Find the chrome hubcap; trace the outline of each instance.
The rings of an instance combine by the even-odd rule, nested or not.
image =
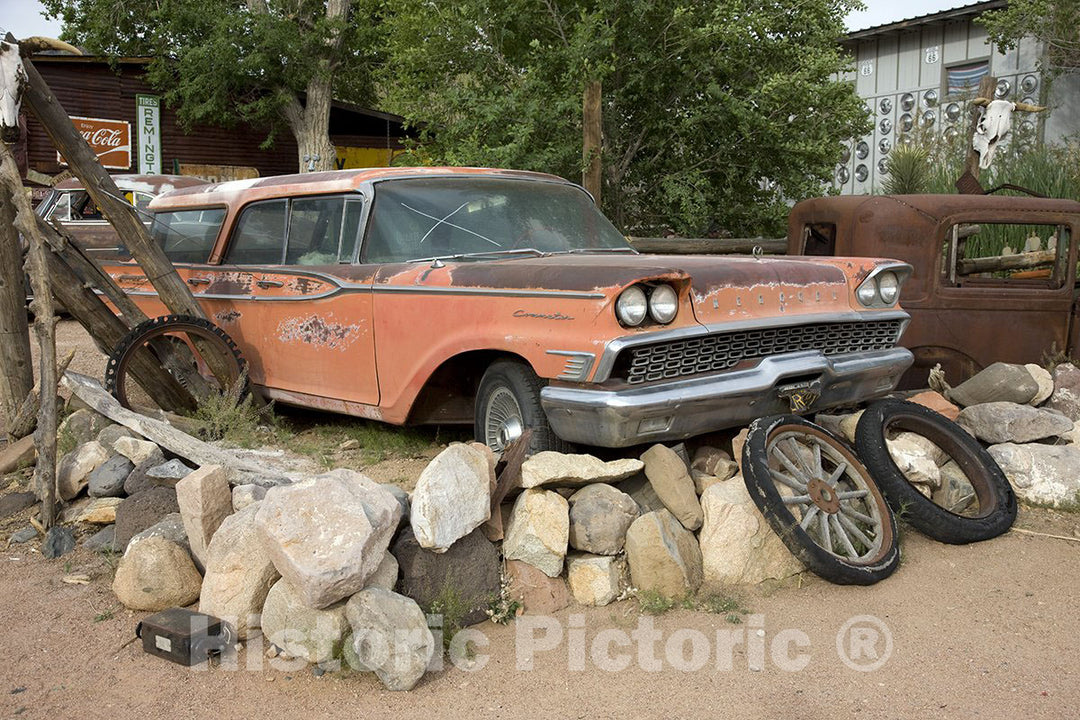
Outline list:
[[[521,436],[524,428],[521,408],[515,396],[508,388],[500,387],[493,391],[489,398],[484,415],[484,443],[497,452],[501,452],[514,440]]]

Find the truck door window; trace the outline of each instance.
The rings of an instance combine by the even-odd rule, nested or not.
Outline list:
[[[1062,287],[1068,278],[1068,261],[1070,242],[1070,229],[1067,225],[979,222],[952,225],[946,234],[943,247],[944,270],[948,284],[958,286],[989,285],[1058,288]]]
[[[803,239],[802,254],[813,256],[835,256],[836,225],[831,223],[806,223],[803,230]]]
[[[289,225],[288,244],[285,260],[285,264],[310,265],[321,265],[337,263],[340,243],[344,198],[340,196],[327,197],[311,197],[294,199],[291,204]]]

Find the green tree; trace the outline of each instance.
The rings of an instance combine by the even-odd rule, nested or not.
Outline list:
[[[315,156],[314,169],[333,169],[336,154],[328,133],[329,112],[332,99],[363,99],[370,86],[371,70],[377,55],[376,26],[368,20],[374,13],[375,0],[160,0],[148,4],[120,0],[42,0],[48,13],[63,20],[63,37],[93,53],[114,57],[150,57],[147,73],[149,83],[157,88],[185,125],[202,122],[228,125],[240,120],[270,126],[269,144],[276,131],[286,127],[297,140],[300,169],[307,170]]]
[[[1004,8],[984,13],[976,20],[986,28],[992,41],[1001,48],[1014,48],[1021,38],[1032,36],[1044,44],[1046,53],[1043,63],[1045,69],[1052,73],[1080,71],[1080,0],[1025,0],[1021,2],[1011,2]]]
[[[423,162],[492,165],[547,171],[577,179],[583,168],[581,147],[582,91],[591,80],[603,82],[603,199],[606,212],[627,232],[650,233],[669,229],[691,235],[714,232],[783,234],[788,201],[823,193],[846,140],[869,130],[866,110],[851,85],[834,79],[850,63],[838,46],[845,16],[858,0],[778,0],[762,3],[728,0],[704,3],[675,0],[458,0],[452,4],[427,0],[399,0],[385,10],[388,45],[383,85],[387,108],[405,115],[421,131],[415,154]]]

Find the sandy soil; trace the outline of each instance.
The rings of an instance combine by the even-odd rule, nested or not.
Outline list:
[[[599,608],[568,608],[545,620],[520,619],[516,624],[477,626],[488,644],[479,648],[471,670],[452,666],[428,674],[412,693],[387,693],[373,676],[345,670],[316,677],[311,669],[266,659],[259,639],[220,667],[187,669],[147,655],[133,639],[135,625],[145,614],[124,610],[109,590],[113,569],[105,559],[82,550],[53,562],[41,558],[36,543],[8,546],[0,556],[0,602],[4,618],[0,641],[6,660],[0,667],[0,717],[38,718],[257,717],[497,717],[648,718],[654,717],[831,718],[1073,718],[1080,703],[1080,613],[1080,542],[1012,532],[995,540],[968,546],[943,546],[902,527],[903,563],[894,576],[872,587],[837,587],[809,575],[776,587],[754,589],[737,596],[749,612],[737,626],[716,615],[679,609],[655,618],[641,615],[634,600]],[[1017,527],[1072,537],[1080,537],[1080,516],[1023,507]],[[0,522],[0,539],[26,524],[30,510]],[[66,584],[62,578],[79,572],[91,576],[88,585]],[[564,631],[561,643],[542,649],[556,626]],[[639,624],[651,622],[660,640],[648,641]],[[77,366],[92,374],[93,359],[81,357]],[[532,670],[522,663],[533,656]]]

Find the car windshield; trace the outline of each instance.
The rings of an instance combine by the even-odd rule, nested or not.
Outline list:
[[[378,184],[363,253],[364,261],[371,263],[399,262],[434,257],[459,257],[476,260],[527,255],[522,250],[531,250],[537,253],[562,253],[576,251],[632,251],[623,236],[599,211],[585,192],[575,186],[552,182],[483,177],[446,177],[386,181]]]

